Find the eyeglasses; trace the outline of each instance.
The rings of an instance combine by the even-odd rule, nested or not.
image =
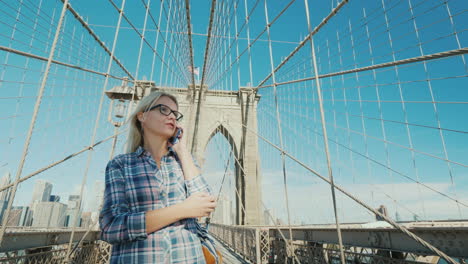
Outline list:
[[[160,113],[166,116],[168,116],[172,113],[173,113],[177,121],[178,121],[182,120],[183,116],[180,112],[173,110],[167,106],[163,104],[159,104],[151,107],[146,111],[144,112],[148,112],[153,110],[157,108],[159,108]]]

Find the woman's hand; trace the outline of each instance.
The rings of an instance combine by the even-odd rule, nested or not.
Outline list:
[[[188,218],[196,218],[200,217],[209,216],[214,210],[216,206],[215,197],[202,192],[199,192],[192,195],[182,202],[174,205],[159,209],[148,211],[145,214],[146,220],[146,231],[148,234],[156,231],[161,229],[168,225],[180,220]]]
[[[179,136],[179,140],[176,144],[172,145],[172,144],[168,142],[168,147],[172,147],[172,148],[176,153],[179,158],[182,168],[185,180],[190,180],[200,174],[199,170],[194,163],[192,156],[188,150],[186,144],[186,137],[184,136],[184,132],[183,128],[179,125],[178,124],[176,128],[176,132],[177,134],[177,129],[182,129],[182,130]]]
[[[179,136],[178,137],[178,141],[177,143],[173,145],[169,142],[168,141],[168,146],[173,148],[174,150],[179,156],[184,153],[187,152],[186,141],[186,137],[184,137],[184,129],[179,125],[177,125],[175,132],[176,134],[177,132],[177,130],[180,129],[182,130]]]
[[[189,197],[183,202],[181,204],[187,218],[193,218],[209,216],[211,212],[213,212],[216,206],[216,201],[215,197],[203,192],[199,192],[194,194]]]

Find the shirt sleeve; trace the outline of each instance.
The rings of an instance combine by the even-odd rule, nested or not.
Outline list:
[[[202,174],[200,173],[200,174],[196,176],[190,180],[185,180],[185,184],[188,192],[188,196],[198,192],[205,192],[211,195],[212,195],[212,193],[211,189],[204,178]],[[201,169],[198,163],[195,158],[192,157],[193,160],[195,165],[199,170],[201,172]]]
[[[100,216],[101,239],[112,244],[116,244],[128,241],[139,240],[147,239],[146,226],[146,221],[145,212],[132,213],[126,199],[125,188],[125,179],[122,172],[123,170],[115,159],[108,163],[106,169],[104,198],[103,205]]]

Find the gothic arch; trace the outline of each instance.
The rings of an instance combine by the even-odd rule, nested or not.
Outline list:
[[[206,148],[213,137],[218,133],[222,134],[226,139],[230,145],[233,150],[234,157],[239,158],[238,155],[238,148],[233,136],[231,134],[227,128],[223,124],[219,124],[215,129],[213,129],[204,145],[203,149],[203,153],[205,153],[206,149]]]
[[[237,224],[243,223],[243,220],[245,216],[243,210],[240,208],[245,207],[245,196],[244,192],[245,184],[245,180],[242,178],[241,169],[237,161],[240,159],[239,154],[238,146],[235,139],[230,132],[227,126],[222,124],[218,124],[215,128],[210,131],[212,131],[203,146],[203,153],[205,153],[207,148],[208,144],[215,135],[219,133],[225,137],[229,144],[232,150],[234,159],[234,169],[235,183],[237,191],[236,190],[237,195],[235,195],[236,207],[237,212],[235,222]]]

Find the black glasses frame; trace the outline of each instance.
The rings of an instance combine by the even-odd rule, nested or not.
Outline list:
[[[156,105],[151,107],[146,111],[144,112],[148,112],[153,110],[157,108],[159,108],[160,113],[166,116],[168,116],[172,113],[173,113],[177,121],[178,121],[182,120],[183,116],[183,114],[177,111],[173,110],[169,107],[166,105],[162,104],[158,104]],[[168,113],[163,112],[162,107],[165,107],[171,111]]]

